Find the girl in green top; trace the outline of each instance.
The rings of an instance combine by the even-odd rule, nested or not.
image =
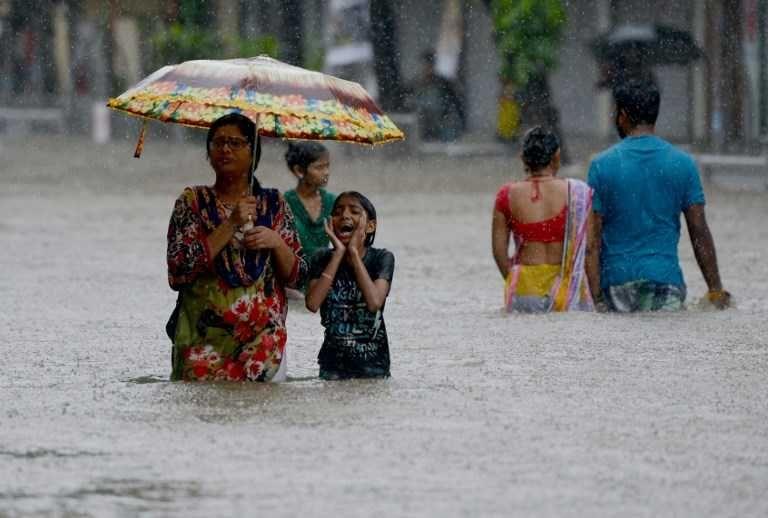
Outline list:
[[[288,168],[298,181],[297,188],[288,191],[283,195],[293,214],[295,223],[305,256],[309,259],[317,250],[329,248],[329,240],[324,228],[324,222],[331,214],[336,195],[325,190],[330,174],[330,156],[326,147],[319,142],[309,141],[290,142],[284,157]]]

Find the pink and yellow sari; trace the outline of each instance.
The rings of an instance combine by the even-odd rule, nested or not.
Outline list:
[[[515,237],[515,254],[510,260],[510,269],[505,284],[505,308],[510,312],[592,311],[594,307],[586,276],[585,265],[587,238],[587,225],[592,203],[592,190],[585,182],[568,178],[568,208],[562,260],[560,265],[520,265],[517,255],[524,241]]]

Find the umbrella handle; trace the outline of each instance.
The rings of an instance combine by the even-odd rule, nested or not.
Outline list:
[[[253,217],[250,213],[248,216],[248,221],[239,227],[236,228],[234,234],[233,232],[233,236],[239,243],[243,240],[245,232],[254,228]]]
[[[143,151],[145,140],[145,136],[147,125],[147,121],[148,120],[144,119],[141,126],[134,154],[134,158],[140,158]]]
[[[250,179],[249,192],[253,193],[254,184],[255,180],[256,156],[256,149],[258,141],[259,135],[259,124],[260,114],[257,113],[254,121],[253,122],[255,127],[253,148],[252,151],[252,161],[250,171]]]
[[[250,230],[255,227],[254,226],[253,217],[250,213],[248,216],[248,220],[245,224],[241,226],[241,230],[245,231]]]

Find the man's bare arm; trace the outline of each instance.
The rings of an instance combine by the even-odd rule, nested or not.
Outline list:
[[[694,204],[687,208],[684,213],[688,230],[696,260],[709,290],[709,299],[717,306],[722,308],[728,306],[730,302],[730,295],[723,290],[718,267],[714,242],[706,220],[704,205],[700,204]]]

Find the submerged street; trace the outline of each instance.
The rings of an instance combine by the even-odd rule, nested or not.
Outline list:
[[[688,311],[677,314],[612,315],[579,313],[508,316],[501,314],[502,285],[490,253],[490,215],[497,186],[522,172],[516,156],[409,158],[385,147],[369,150],[331,144],[331,191],[356,189],[370,196],[380,216],[375,245],[393,251],[397,263],[386,312],[393,371],[389,380],[332,382],[318,380],[316,358],[323,337],[319,319],[293,300],[288,314],[288,382],[277,384],[200,384],[168,382],[171,346],[163,328],[176,300],[166,281],[165,234],[173,202],[184,186],[212,182],[202,143],[171,142],[149,136],[142,160],[132,159],[133,140],[99,146],[82,139],[28,137],[0,141],[0,270],[0,349],[3,354],[0,413],[0,516],[298,516],[765,516],[768,512],[768,407],[765,396],[768,376],[768,268],[766,261],[768,193],[731,192],[706,184],[708,219],[715,239],[724,286],[735,296],[736,308],[719,313],[696,304],[706,290],[684,229],[679,249],[688,287]],[[286,190],[295,184],[282,162],[283,144],[266,144],[259,177],[263,184]],[[583,163],[560,173],[584,177]]]

